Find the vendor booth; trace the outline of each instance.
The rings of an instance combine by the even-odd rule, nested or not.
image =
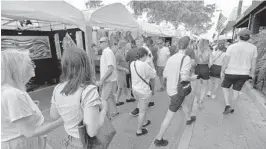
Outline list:
[[[2,50],[8,50],[8,48],[17,48],[23,50],[29,50],[31,58],[32,58],[36,65],[35,71],[36,75],[33,79],[33,83],[41,85],[48,82],[53,82],[54,79],[58,80],[60,73],[60,61],[63,51],[62,42],[67,32],[68,37],[75,42],[76,45],[81,48],[86,49],[89,57],[91,58],[90,49],[89,47],[90,43],[89,28],[86,24],[83,13],[71,5],[66,2],[61,0],[62,1],[2,1],[1,20],[1,34],[2,32],[1,41],[2,45],[1,46]],[[30,45],[30,47],[25,48],[25,44]],[[92,68],[92,72],[94,72],[93,67]]]

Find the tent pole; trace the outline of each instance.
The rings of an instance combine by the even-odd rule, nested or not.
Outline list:
[[[94,61],[96,56],[94,54],[93,50],[90,45],[92,45],[92,27],[88,26],[86,26],[84,34],[85,34],[85,41],[86,53],[87,53],[90,60],[91,78],[92,77],[94,82],[95,80],[96,82],[95,70],[95,66]]]

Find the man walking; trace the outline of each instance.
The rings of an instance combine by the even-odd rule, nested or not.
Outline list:
[[[170,51],[168,47],[164,46],[164,42],[161,40],[157,40],[158,49],[157,54],[158,58],[157,56],[157,74],[159,78],[161,87],[160,87],[159,91],[163,91],[165,88],[165,82],[163,76],[163,72],[167,61],[170,56]]]
[[[238,35],[238,37],[239,41],[236,43],[229,46],[226,52],[221,72],[221,78],[223,81],[221,87],[222,85],[225,101],[225,105],[226,105],[225,109],[223,113],[226,114],[233,113],[234,109],[230,106],[229,99],[229,95],[230,87],[233,86],[233,100],[237,99],[242,88],[245,83],[250,77],[254,80],[256,63],[257,53],[257,47],[252,44],[247,42],[250,38],[250,36],[251,32],[249,30],[245,29],[241,31],[240,31]]]
[[[101,87],[102,87],[101,96],[102,100],[106,100],[110,108],[111,105],[113,110],[114,108],[114,113],[111,115],[110,113],[110,109],[108,112],[109,116],[114,116],[118,115],[119,114],[117,110],[116,103],[114,98],[114,94],[116,89],[116,83],[117,79],[116,72],[116,60],[115,56],[113,52],[109,47],[109,42],[108,37],[102,37],[99,41],[100,45],[103,50],[102,55],[100,61],[100,81],[98,82],[98,86]]]

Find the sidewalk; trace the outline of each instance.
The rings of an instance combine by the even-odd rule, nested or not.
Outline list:
[[[222,91],[221,89],[216,99],[205,98],[204,103],[204,109],[197,111],[197,119],[195,124],[186,127],[180,141],[177,149],[266,149],[266,120],[265,118],[254,103],[257,99],[253,95],[253,100],[247,93],[248,88],[245,88],[239,99],[231,102],[232,106],[235,110],[234,114],[224,115],[222,114],[224,107],[224,101]]]

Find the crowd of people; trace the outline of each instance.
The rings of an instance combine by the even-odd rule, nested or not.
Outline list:
[[[61,61],[62,71],[60,82],[54,89],[51,100],[50,117],[55,120],[48,123],[44,123],[44,118],[39,108],[33,101],[25,90],[25,85],[34,75],[34,64],[29,57],[29,53],[20,52],[16,49],[1,51],[1,73],[2,77],[1,82],[2,87],[1,91],[2,125],[1,135],[2,139],[2,148],[21,149],[28,149],[29,144],[34,148],[45,148],[46,134],[63,125],[68,136],[65,144],[67,149],[83,149],[83,145],[79,130],[81,120],[85,124],[87,134],[92,138],[96,136],[106,121],[107,116],[108,120],[120,114],[117,108],[125,103],[121,101],[121,95],[123,92],[126,102],[137,102],[136,107],[129,115],[138,116],[138,125],[136,131],[136,136],[141,136],[148,133],[146,127],[152,124],[147,115],[148,108],[156,105],[153,100],[153,95],[158,91],[165,91],[169,97],[170,101],[168,110],[154,141],[155,146],[165,146],[169,143],[163,137],[175,113],[179,110],[184,111],[187,125],[189,125],[196,121],[196,116],[191,114],[193,103],[197,95],[198,103],[202,107],[205,98],[210,98],[215,99],[220,85],[224,93],[225,105],[224,114],[234,113],[234,109],[230,105],[230,99],[236,99],[245,82],[250,78],[254,78],[257,50],[255,46],[247,42],[251,36],[249,30],[243,30],[238,35],[239,41],[227,47],[226,42],[222,41],[218,42],[216,47],[211,50],[209,41],[205,39],[194,41],[187,36],[180,38],[174,49],[168,45],[161,39],[156,40],[155,45],[151,38],[148,39],[141,37],[135,40],[120,40],[111,47],[110,46],[108,37],[102,37],[99,41],[100,46],[103,50],[100,60],[100,81],[94,82],[91,76],[89,59],[84,50],[74,47],[64,50],[63,56]],[[159,77],[160,87],[155,91],[155,79],[157,75]],[[229,94],[229,90],[232,85],[233,93],[232,98]],[[192,91],[187,89],[192,88]]]

